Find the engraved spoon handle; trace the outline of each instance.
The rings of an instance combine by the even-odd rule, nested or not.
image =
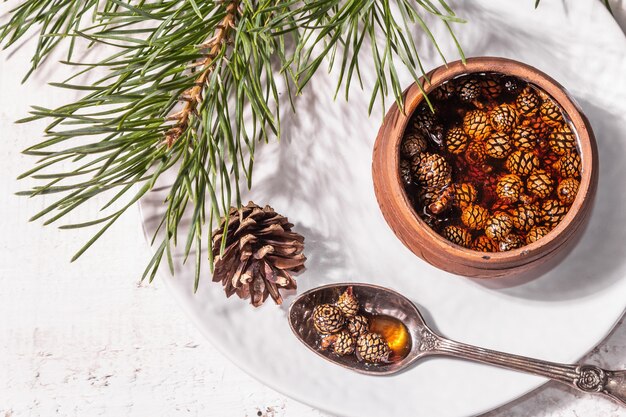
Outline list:
[[[433,340],[429,350],[433,353],[447,355],[493,365],[546,377],[567,384],[585,392],[604,394],[626,407],[626,370],[612,371],[602,369],[594,365],[582,364],[562,364],[535,359],[517,355],[499,352],[454,341],[433,335]]]

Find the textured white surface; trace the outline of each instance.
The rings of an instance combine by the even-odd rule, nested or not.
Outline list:
[[[218,354],[189,323],[159,283],[151,286],[139,286],[136,281],[148,257],[136,212],[132,210],[77,263],[70,265],[66,261],[88,237],[88,232],[63,232],[26,223],[26,219],[44,205],[44,201],[15,198],[11,194],[29,183],[16,183],[13,178],[32,162],[18,152],[34,140],[32,127],[15,126],[11,122],[24,114],[28,103],[44,104],[55,101],[49,89],[38,91],[14,84],[9,72],[22,73],[28,62],[28,50],[23,50],[8,61],[6,54],[0,57],[0,136],[3,146],[0,156],[3,174],[0,180],[0,229],[3,235],[0,253],[0,416],[125,416],[164,416],[187,415],[232,416],[319,416],[323,414],[277,394],[244,374]],[[626,414],[606,400],[576,394],[555,384],[549,384],[525,398],[489,415],[494,416],[621,416]],[[626,325],[622,324],[590,360],[603,366],[617,368],[626,366]],[[96,214],[96,204],[85,217]],[[38,76],[39,80],[51,74],[45,72]]]

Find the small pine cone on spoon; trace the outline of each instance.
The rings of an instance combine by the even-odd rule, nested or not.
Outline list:
[[[303,270],[306,259],[303,253],[304,245],[304,236],[292,231],[293,224],[289,223],[287,218],[277,213],[269,206],[262,207],[250,202],[239,209],[232,207],[229,212],[228,223],[226,218],[222,219],[218,228],[212,232],[212,252],[215,259],[213,281],[222,283],[227,297],[237,294],[242,299],[250,299],[252,306],[259,307],[270,295],[277,304],[283,303],[279,289],[294,290],[297,286],[292,274]],[[226,239],[223,252],[220,253],[225,227],[227,227]]]

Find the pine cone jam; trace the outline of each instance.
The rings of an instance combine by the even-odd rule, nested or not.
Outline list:
[[[473,73],[445,82],[429,93],[434,112],[424,102],[415,110],[402,142],[400,164],[403,183],[415,210],[432,229],[454,244],[476,251],[493,252],[512,250],[541,239],[559,224],[575,199],[581,177],[580,149],[578,136],[568,116],[548,94],[537,86],[518,78],[497,73]],[[415,137],[426,139],[417,146]]]

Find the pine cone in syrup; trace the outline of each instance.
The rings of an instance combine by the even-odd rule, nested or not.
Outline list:
[[[508,235],[511,231],[513,227],[513,222],[510,215],[504,212],[496,212],[487,222],[485,228],[485,235],[489,238],[497,240],[501,240]]]
[[[372,363],[380,363],[387,362],[391,354],[391,350],[387,342],[383,338],[382,336],[376,333],[365,333],[357,338],[357,348],[356,346],[357,359]]]
[[[422,133],[418,132],[411,132],[406,135],[402,143],[401,148],[401,153],[406,159],[411,159],[421,153],[426,151],[428,145],[427,140]]]
[[[476,104],[481,94],[482,89],[480,80],[470,76],[468,77],[459,84],[458,91],[458,96],[461,101],[468,103]]]
[[[321,304],[314,307],[312,318],[314,327],[319,334],[330,334],[338,332],[344,327],[345,319],[340,309],[334,305],[328,304]]]
[[[552,179],[545,170],[536,170],[528,177],[527,184],[527,190],[534,195],[541,199],[548,197],[552,192],[554,188],[554,183]]]
[[[524,120],[522,123],[523,126],[528,127],[534,130],[539,140],[540,140],[540,145],[543,143],[541,140],[547,138],[552,128],[544,122],[542,118],[538,116]]]
[[[456,183],[452,185],[453,199],[453,203],[456,207],[463,208],[475,202],[477,197],[477,192],[475,187],[470,183]]]
[[[333,350],[337,355],[344,356],[354,353],[356,345],[356,340],[346,331],[344,330],[336,335],[336,339],[333,345]]]
[[[414,131],[427,131],[431,129],[438,123],[436,116],[427,105],[423,103],[418,108],[415,112],[412,118],[412,126]]]
[[[504,103],[497,106],[489,112],[489,122],[491,126],[495,131],[505,133],[509,133],[514,129],[518,122],[518,116],[517,112],[514,107],[508,104]]]
[[[555,102],[548,98],[543,101],[543,102],[540,106],[540,115],[543,121],[548,125],[553,127],[557,127],[563,124],[564,122],[563,116],[560,109]]]
[[[477,237],[472,244],[472,249],[477,251],[486,252],[498,252],[498,244],[494,240],[484,235],[480,235],[482,236]]]
[[[436,100],[441,101],[446,100],[450,98],[455,94],[457,89],[454,80],[450,80],[443,83],[428,94]]]
[[[536,241],[545,236],[549,233],[550,229],[546,227],[540,226],[536,226],[532,228],[531,228],[529,232],[527,233],[526,238],[526,243],[529,244],[536,242]]]
[[[543,202],[542,207],[542,219],[545,226],[551,229],[560,223],[567,213],[568,211],[568,207],[564,205],[558,200],[552,199],[548,199]]]
[[[498,247],[500,251],[508,251],[522,247],[524,243],[523,239],[518,235],[513,233],[510,233],[498,242]]]
[[[538,168],[540,164],[538,157],[533,153],[520,150],[514,152],[508,157],[506,162],[505,167],[510,173],[519,175],[523,177],[528,175],[534,170]]]
[[[518,126],[513,132],[512,137],[514,144],[519,150],[528,151],[532,151],[536,147],[538,142],[538,138],[537,134],[533,128],[526,126]]]
[[[525,117],[528,118],[536,114],[541,104],[541,99],[533,90],[530,86],[526,86],[516,99],[516,106],[520,114]]]
[[[470,204],[462,210],[461,216],[461,220],[465,226],[473,230],[480,230],[484,228],[489,218],[489,211],[486,209],[476,204]]]
[[[488,122],[487,113],[481,110],[469,110],[465,115],[463,121],[463,128],[466,134],[471,138],[477,140],[482,140],[489,136],[491,128]]]
[[[482,170],[486,160],[486,156],[485,145],[483,141],[473,140],[468,146],[465,152],[465,159],[471,166],[476,168]]]
[[[499,180],[496,187],[496,193],[500,200],[506,203],[510,204],[518,201],[521,192],[523,188],[523,183],[521,179],[518,175],[514,174],[508,174],[502,176]]]
[[[564,178],[573,177],[577,177],[580,173],[582,166],[581,158],[577,153],[573,151],[569,151],[562,155],[559,159],[553,166],[553,167],[560,176]]]
[[[452,225],[447,225],[443,230],[441,234],[445,238],[451,242],[460,246],[465,247],[469,247],[471,243],[472,239],[471,234],[465,229],[461,227]]]
[[[346,318],[352,318],[358,313],[359,309],[359,303],[357,297],[354,295],[352,286],[349,286],[339,297],[335,304]]]
[[[528,204],[523,204],[512,210],[511,209],[511,214],[514,227],[521,232],[525,232],[532,228],[540,219],[540,215],[538,207]]]
[[[553,152],[559,155],[563,155],[570,151],[574,151],[576,147],[576,138],[574,134],[568,125],[562,125],[554,130],[550,133],[548,138],[548,142]]]
[[[347,331],[355,338],[369,331],[369,323],[366,317],[362,315],[356,315],[348,320],[346,327]]]
[[[418,169],[415,173],[416,180],[427,187],[434,189],[442,189],[451,183],[451,177],[452,169],[444,157],[438,154],[426,154],[425,158],[422,159]]]
[[[577,179],[573,178],[566,178],[560,182],[557,188],[557,196],[559,200],[563,203],[568,205],[573,203],[576,197],[580,183]]]
[[[504,133],[498,132],[494,132],[490,137],[485,140],[485,153],[489,156],[496,159],[503,159],[507,157],[512,150],[512,146],[511,141],[508,135]]]
[[[445,142],[447,150],[452,154],[460,154],[464,152],[467,147],[469,142],[469,138],[461,127],[453,127],[449,129],[445,137]]]
[[[492,101],[498,98],[502,91],[502,87],[496,78],[492,75],[487,75],[481,80],[482,90],[482,95],[489,100]]]
[[[222,219],[219,227],[212,234],[212,252],[215,259],[213,281],[222,283],[227,297],[236,294],[243,299],[250,298],[252,306],[259,306],[270,296],[278,304],[283,303],[279,289],[296,289],[297,286],[292,274],[303,269],[306,259],[302,252],[304,248],[304,237],[292,231],[293,224],[289,223],[287,218],[277,213],[268,205],[263,208],[251,202],[239,209],[231,207],[228,220]],[[223,253],[220,253],[225,226],[228,231]]]
[[[411,184],[412,183],[412,179],[411,164],[406,160],[402,159],[401,161],[400,159],[399,166],[400,176],[404,185],[407,186]]]
[[[518,93],[523,87],[523,83],[517,78],[512,76],[505,76],[502,80],[503,86],[505,91],[509,93],[514,95]]]

